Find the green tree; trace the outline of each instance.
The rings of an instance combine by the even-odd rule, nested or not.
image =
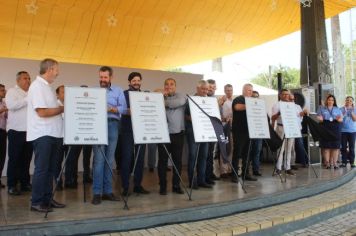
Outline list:
[[[300,87],[300,70],[298,69],[292,68],[285,66],[280,65],[277,67],[271,66],[268,72],[264,72],[259,74],[254,78],[250,81],[252,82],[259,85],[273,89],[278,89],[277,77],[277,73],[282,73],[282,87],[285,88],[291,89]]]

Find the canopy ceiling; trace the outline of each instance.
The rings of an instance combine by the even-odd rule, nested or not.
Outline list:
[[[194,63],[202,60],[214,58],[248,48],[293,32],[300,28],[300,12],[298,0],[117,0],[0,0],[0,57],[35,59],[42,59],[46,57],[51,57],[64,62],[106,65],[152,69],[160,69]],[[356,0],[324,0],[326,17],[331,17],[356,5]]]

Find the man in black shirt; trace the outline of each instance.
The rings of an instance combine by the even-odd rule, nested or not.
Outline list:
[[[242,161],[242,175],[245,180],[256,181],[257,179],[249,175],[249,167],[251,159],[247,157],[250,141],[248,130],[246,111],[245,101],[245,97],[252,97],[253,87],[251,84],[245,84],[243,87],[242,95],[235,98],[232,103],[233,115],[232,128],[234,147],[232,162],[233,167],[238,171],[238,161],[241,157]],[[233,182],[237,182],[236,175],[232,179]],[[247,159],[249,159],[248,164]]]

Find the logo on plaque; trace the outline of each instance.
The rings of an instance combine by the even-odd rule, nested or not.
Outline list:
[[[79,141],[79,137],[77,136],[75,136],[74,139],[74,141]]]
[[[147,137],[143,137],[143,140],[146,141],[147,139]]]
[[[86,97],[90,96],[89,95],[88,92],[84,92],[83,96]]]
[[[205,100],[202,100],[202,104],[205,104],[206,103]]]
[[[146,101],[149,101],[149,97],[147,95],[145,98]]]

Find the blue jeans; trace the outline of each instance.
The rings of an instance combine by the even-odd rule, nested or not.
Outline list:
[[[309,161],[309,159],[306,151],[304,146],[303,139],[304,138],[298,137],[300,138],[295,138],[295,146],[296,160],[297,164],[298,162],[303,165],[307,165]]]
[[[113,163],[115,155],[115,151],[117,143],[120,126],[120,121],[116,120],[108,119],[108,145],[94,145],[93,148],[94,157],[93,160],[93,194],[98,195],[104,194],[108,194],[112,193],[112,177],[113,179],[112,173]],[[105,157],[109,164],[109,165],[105,162]]]
[[[53,180],[55,172],[58,156],[62,153],[61,149],[63,142],[63,138],[57,138],[49,136],[43,136],[33,141],[33,147],[35,155],[35,159],[34,161],[35,167],[32,182],[32,196],[31,201],[33,206],[34,205],[49,204],[50,199],[52,194],[53,184]]]
[[[347,164],[347,160],[349,160],[350,164],[350,165],[354,164],[355,156],[355,141],[356,133],[350,133],[342,132],[341,135],[341,144],[342,162],[343,164]],[[347,148],[348,146],[348,150],[347,152]]]
[[[252,164],[252,169],[254,173],[259,172],[260,164],[260,158],[262,147],[262,139],[253,139],[252,138],[251,143],[252,146],[250,152],[251,150]]]
[[[123,138],[121,143],[122,147],[121,154],[121,170],[122,186],[124,190],[128,190],[129,186],[129,180],[131,171],[133,167],[135,158],[134,153],[134,147],[135,149],[135,155],[138,153],[137,161],[135,169],[134,178],[134,187],[141,187],[141,183],[143,178],[144,158],[145,154],[145,144],[139,145],[134,145],[133,133],[129,131],[124,131],[122,134]],[[139,146],[140,147],[139,154],[138,151]]]
[[[187,135],[187,139],[189,152],[188,161],[188,171],[189,183],[191,183],[194,175],[194,165],[196,157],[197,157],[197,181],[198,185],[206,183],[205,180],[206,163],[208,155],[208,149],[209,143],[196,143],[194,137],[193,130],[191,129],[187,129],[186,131]],[[197,155],[197,151],[199,145],[199,149],[198,158]]]

